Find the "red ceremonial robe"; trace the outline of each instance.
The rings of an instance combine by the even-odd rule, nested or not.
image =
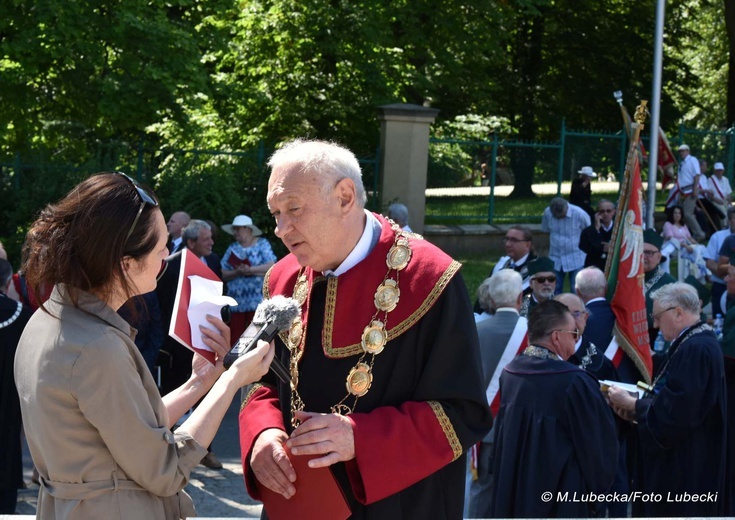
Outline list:
[[[353,415],[356,459],[331,467],[352,508],[352,518],[460,518],[462,514],[466,449],[482,438],[492,424],[481,375],[478,341],[468,294],[458,271],[460,265],[425,240],[411,235],[412,257],[407,267],[398,273],[400,298],[397,308],[389,313],[387,327],[389,340],[384,351],[375,357],[372,386],[367,394],[359,399]],[[380,239],[367,258],[341,276],[325,278],[307,268],[310,291],[302,310],[306,335],[305,350],[299,365],[299,391],[308,411],[326,413],[346,395],[345,378],[361,354],[360,337],[375,311],[373,297],[386,272],[386,254],[394,242],[394,234],[387,221],[378,215],[382,228]],[[290,390],[270,375],[259,385],[255,385],[243,403],[240,419],[240,438],[245,479],[250,496],[260,499],[258,484],[248,464],[254,440],[264,429],[277,428],[290,432]],[[291,254],[273,266],[266,280],[266,297],[278,294],[291,296],[301,266]],[[288,367],[289,354],[281,339],[277,339],[277,354]]]

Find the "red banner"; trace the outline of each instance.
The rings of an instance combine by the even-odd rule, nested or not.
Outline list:
[[[652,363],[649,343],[648,326],[644,293],[643,248],[643,194],[638,154],[636,150],[636,143],[631,143],[612,239],[613,253],[608,260],[607,269],[609,288],[608,298],[616,319],[614,334],[615,338],[610,347],[619,351],[605,353],[618,366],[623,354],[631,358],[647,383],[651,381]]]

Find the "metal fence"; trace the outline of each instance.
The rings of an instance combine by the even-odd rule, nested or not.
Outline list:
[[[558,141],[523,141],[503,138],[496,134],[483,141],[476,141],[446,138],[431,138],[428,183],[429,188],[482,187],[486,189],[464,190],[459,193],[487,196],[484,210],[477,205],[470,205],[475,210],[461,214],[433,214],[431,219],[439,221],[483,221],[491,224],[498,221],[519,221],[540,220],[539,213],[525,214],[521,211],[529,204],[511,202],[506,198],[515,187],[516,177],[511,167],[511,154],[522,149],[531,149],[534,155],[534,193],[549,197],[562,194],[582,166],[592,166],[600,177],[593,186],[608,196],[617,196],[619,185],[616,181],[623,177],[629,143],[625,129],[614,132],[576,130],[567,128],[562,120]],[[716,161],[725,163],[727,177],[732,180],[735,163],[735,127],[725,131],[697,130],[680,125],[678,135],[669,140],[673,150],[685,141],[691,148],[692,154],[701,159],[706,159],[711,167]],[[649,149],[650,134],[643,134],[640,139],[645,149]],[[647,171],[643,170],[643,178],[647,179]],[[609,180],[609,185],[599,184]]]

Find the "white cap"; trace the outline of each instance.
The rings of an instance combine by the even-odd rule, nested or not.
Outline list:
[[[687,144],[683,144],[678,147],[678,151],[680,151],[684,150],[689,151],[690,149],[688,145]]]
[[[596,178],[597,174],[594,172],[592,167],[588,166],[583,166],[582,169],[578,171],[579,174],[588,176],[592,178]]]
[[[249,216],[243,215],[238,215],[233,220],[232,224],[225,224],[221,226],[221,229],[230,235],[234,235],[233,227],[248,227],[252,229],[253,236],[258,236],[262,235],[262,231],[258,227],[253,224],[252,220]]]
[[[723,170],[723,172],[725,168],[722,162],[716,162],[714,165],[713,169],[716,170]]]

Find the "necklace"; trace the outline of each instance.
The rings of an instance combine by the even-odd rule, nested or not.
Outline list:
[[[541,346],[529,345],[522,353],[522,355],[544,359],[553,359],[558,360],[559,358],[556,354],[552,353],[548,348]]]
[[[369,392],[373,379],[372,371],[376,356],[383,351],[388,340],[387,326],[389,313],[395,309],[400,298],[399,281],[399,272],[407,266],[412,255],[408,237],[396,223],[389,219],[394,236],[394,242],[386,256],[387,272],[376,289],[374,297],[375,311],[363,332],[361,341],[362,353],[346,378],[346,395],[337,403],[330,408],[332,413],[346,415],[353,412],[359,399]],[[305,405],[298,391],[299,375],[299,362],[305,349],[305,337],[302,317],[298,316],[291,325],[286,343],[290,352],[291,396],[291,421],[293,428],[297,427],[299,423],[295,416],[295,411],[304,411]],[[304,267],[299,272],[293,291],[293,297],[302,307],[311,291]],[[347,403],[352,397],[352,405]]]
[[[22,312],[23,306],[21,302],[16,302],[16,309],[14,313],[11,317],[0,323],[0,329],[4,328],[10,325],[15,322]],[[10,299],[4,293],[0,293],[1,296]]]
[[[663,269],[657,265],[655,273],[649,281],[644,283],[644,294],[648,294],[652,287],[663,277],[665,273]]]

